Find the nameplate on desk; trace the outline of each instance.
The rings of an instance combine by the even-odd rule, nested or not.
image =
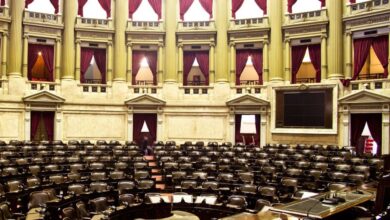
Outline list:
[[[199,204],[203,202],[203,200],[206,204],[211,205],[215,205],[217,200],[217,197],[215,196],[198,196],[195,201],[196,204]]]
[[[183,201],[186,203],[193,203],[193,196],[191,195],[173,195],[173,203],[179,203]]]

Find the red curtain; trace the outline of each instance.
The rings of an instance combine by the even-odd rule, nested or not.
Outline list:
[[[210,16],[210,20],[213,16],[213,0],[199,0],[199,1],[201,5]]]
[[[310,45],[308,46],[310,58],[313,65],[316,71],[316,82],[321,82],[321,45],[319,44],[313,44],[315,45]]]
[[[111,17],[111,0],[98,0],[99,3],[106,12],[107,16],[107,18]]]
[[[98,67],[101,73],[102,82],[100,83],[105,84],[106,84],[106,49],[94,49],[94,53],[93,55],[95,58],[96,64]]]
[[[5,0],[1,0],[0,2],[0,6],[5,6],[5,2],[6,4]]]
[[[258,146],[260,141],[260,121],[261,119],[259,114],[256,114],[255,117],[256,133],[255,138],[254,136],[255,145]]]
[[[192,51],[186,51],[188,52],[184,52],[183,57],[183,85],[187,85],[188,83],[188,76],[190,72],[196,57],[196,53]]]
[[[32,71],[33,67],[37,60],[39,51],[38,45],[33,44],[29,44],[28,49],[28,79],[31,80],[32,80]]]
[[[184,20],[184,16],[185,14],[192,4],[194,0],[180,0],[180,19],[183,20]]]
[[[25,8],[27,8],[29,4],[30,4],[35,0],[25,0]],[[4,0],[4,1],[5,1],[6,0]]]
[[[149,2],[149,3],[155,12],[158,16],[158,19],[161,19],[162,15],[162,1],[160,0],[148,0]]]
[[[31,114],[30,132],[30,136],[31,140],[33,140],[35,136],[38,129],[39,124],[41,116],[41,112],[36,112],[32,111]]]
[[[54,67],[53,69],[54,63],[54,47],[50,45],[29,44],[28,47],[28,79],[32,81],[32,70],[38,58],[38,55],[40,51],[42,56],[44,60],[45,66],[48,71],[49,75],[45,77],[47,81],[53,81],[53,73]]]
[[[356,0],[349,0],[349,2],[353,4],[354,3],[356,3]]]
[[[351,117],[351,134],[350,138],[351,146],[355,146],[357,148],[359,139],[360,138],[364,128],[366,121],[367,121],[365,115],[363,114],[352,114]],[[363,149],[357,149],[358,152],[359,153],[361,153],[365,150]]]
[[[382,134],[382,115],[380,114],[367,114],[367,123],[372,136],[378,146],[377,151],[377,155],[381,155]]]
[[[296,76],[298,72],[304,58],[307,47],[307,45],[302,45],[298,46],[293,46],[292,49],[291,60],[292,58],[292,79],[291,81],[293,84],[296,83]]]
[[[253,67],[254,67],[257,73],[259,78],[258,82],[261,86],[263,82],[262,76],[263,72],[263,55],[262,50],[258,49],[256,50],[251,50],[251,54]]]
[[[153,85],[157,85],[157,64],[158,60],[157,55],[157,51],[148,51],[144,53],[147,60],[149,68],[151,69],[153,76]]]
[[[82,17],[83,17],[83,9],[88,0],[78,0],[78,15]]]
[[[196,54],[196,58],[198,62],[199,66],[199,67],[205,78],[205,81],[206,85],[209,85],[209,51],[197,51]]]
[[[53,80],[54,68],[54,47],[49,45],[39,45],[41,50],[41,53],[45,63],[45,67],[46,67],[49,73],[48,80],[49,81],[55,81]]]
[[[369,56],[370,48],[372,40],[371,38],[362,38],[360,39],[355,39],[354,42],[354,73],[352,77],[352,80],[358,79],[357,78],[366,61],[368,54]]]
[[[242,5],[244,1],[245,0],[232,0],[232,17],[235,18],[236,18],[235,15],[236,13]]]
[[[250,55],[249,50],[236,50],[236,85],[240,85],[240,77],[242,73],[245,68],[249,55]]]
[[[81,73],[80,80],[81,83],[85,83],[85,74],[91,62],[92,58],[94,55],[94,49],[92,48],[81,48],[80,73]]]
[[[128,5],[129,3],[129,9],[128,7],[129,13],[129,18],[132,19],[133,14],[134,14],[140,5],[142,1],[143,0],[129,0]]]
[[[259,7],[263,10],[265,16],[267,13],[267,0],[255,0],[255,1]]]
[[[382,36],[376,37],[372,39],[372,46],[374,50],[384,69],[384,78],[387,78],[388,74],[388,62],[389,52],[388,48],[389,43],[389,39],[388,35],[386,35]]]
[[[55,10],[55,14],[58,14],[59,10],[59,0],[50,0],[50,1],[52,4]]]
[[[242,139],[242,137],[240,133],[241,121],[242,115],[240,114],[236,114],[235,117],[235,141],[236,143],[241,142],[245,142]]]
[[[155,141],[156,141],[157,127],[157,115],[155,114],[134,114],[133,117],[133,140],[134,140],[138,143],[142,143],[142,142],[144,136],[148,136],[150,144],[151,143]],[[149,133],[144,133],[140,132],[145,121],[149,130]]]
[[[47,137],[47,138],[49,141],[53,141],[54,137],[54,112],[42,112],[42,114],[41,115],[45,126]]]
[[[325,7],[326,5],[326,0],[320,0],[321,4],[321,7]]]
[[[298,1],[296,0],[288,0],[288,12],[291,13],[292,13],[292,9],[293,5]]]

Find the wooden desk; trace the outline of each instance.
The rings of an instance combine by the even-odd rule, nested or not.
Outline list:
[[[284,213],[294,215],[294,216],[305,217],[307,216],[313,218],[322,219],[343,211],[352,207],[373,199],[375,198],[375,194],[365,191],[364,190],[364,194],[358,194],[353,192],[347,191],[349,192],[338,192],[337,196],[345,199],[347,201],[334,205],[323,204],[320,200],[326,196],[326,194],[322,194],[318,196],[298,201],[296,201],[280,206],[271,208],[272,211],[279,213]]]

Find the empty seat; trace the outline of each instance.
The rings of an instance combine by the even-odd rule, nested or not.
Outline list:
[[[85,185],[81,184],[71,184],[73,185],[69,185],[68,188],[68,193],[72,194],[79,195],[84,193],[86,188]]]
[[[120,181],[119,183],[118,181],[118,185],[117,187],[119,194],[122,194],[135,188],[135,183],[132,181]]]
[[[233,195],[228,198],[227,204],[226,206],[230,208],[241,209],[242,209],[246,208],[247,204],[245,197],[237,195]]]
[[[108,210],[108,205],[107,198],[105,197],[99,197],[94,199],[93,199],[89,201],[91,205],[93,211],[97,213],[100,213],[106,210],[107,208]]]

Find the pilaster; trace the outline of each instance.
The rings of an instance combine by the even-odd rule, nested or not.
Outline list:
[[[343,11],[343,1],[337,0],[327,0],[327,4],[329,19],[329,39],[328,37],[329,43],[328,48],[330,52],[328,55],[328,79],[338,79],[344,77],[343,70]]]
[[[2,36],[2,43],[1,60],[1,71],[2,79],[6,79],[7,77],[7,57],[8,37],[8,33],[3,33]]]
[[[126,42],[126,38],[125,34],[127,24],[128,12],[128,1],[121,0],[117,0],[115,3],[115,37],[114,54],[114,58],[110,57],[109,56],[109,60],[114,59],[114,81],[125,81],[126,79]]]
[[[210,44],[209,57],[209,82],[210,84],[214,84],[215,80],[215,44],[213,43]]]
[[[177,62],[173,59],[176,57],[176,31],[178,11],[177,12],[178,6],[177,8],[178,1],[174,1],[170,0],[164,2],[166,6],[165,9],[165,19],[166,29],[165,40],[166,44],[165,55],[165,82],[178,82],[178,72],[176,69]]]
[[[217,34],[216,57],[219,63],[224,64],[228,64],[228,58],[227,54],[228,48],[228,37],[227,33],[229,25],[228,10],[228,4],[224,1],[217,0],[213,2],[216,3],[216,24]],[[227,65],[218,65],[216,68],[216,82],[228,82],[228,72]]]
[[[282,6],[285,1],[280,0],[278,1],[273,1],[269,6],[269,17],[271,29],[270,38],[270,58],[272,61],[270,64],[270,81],[275,82],[281,82],[283,79],[283,59],[280,59],[280,57],[283,53],[283,38],[282,31],[283,15],[286,8]]]
[[[12,52],[12,56],[10,56],[8,61],[9,65],[8,74],[14,76],[21,76],[22,66],[22,52],[24,52],[22,47],[23,25],[22,27],[23,19],[23,13],[25,4],[25,0],[13,0],[9,2],[11,5],[11,17],[10,34],[9,51]]]

